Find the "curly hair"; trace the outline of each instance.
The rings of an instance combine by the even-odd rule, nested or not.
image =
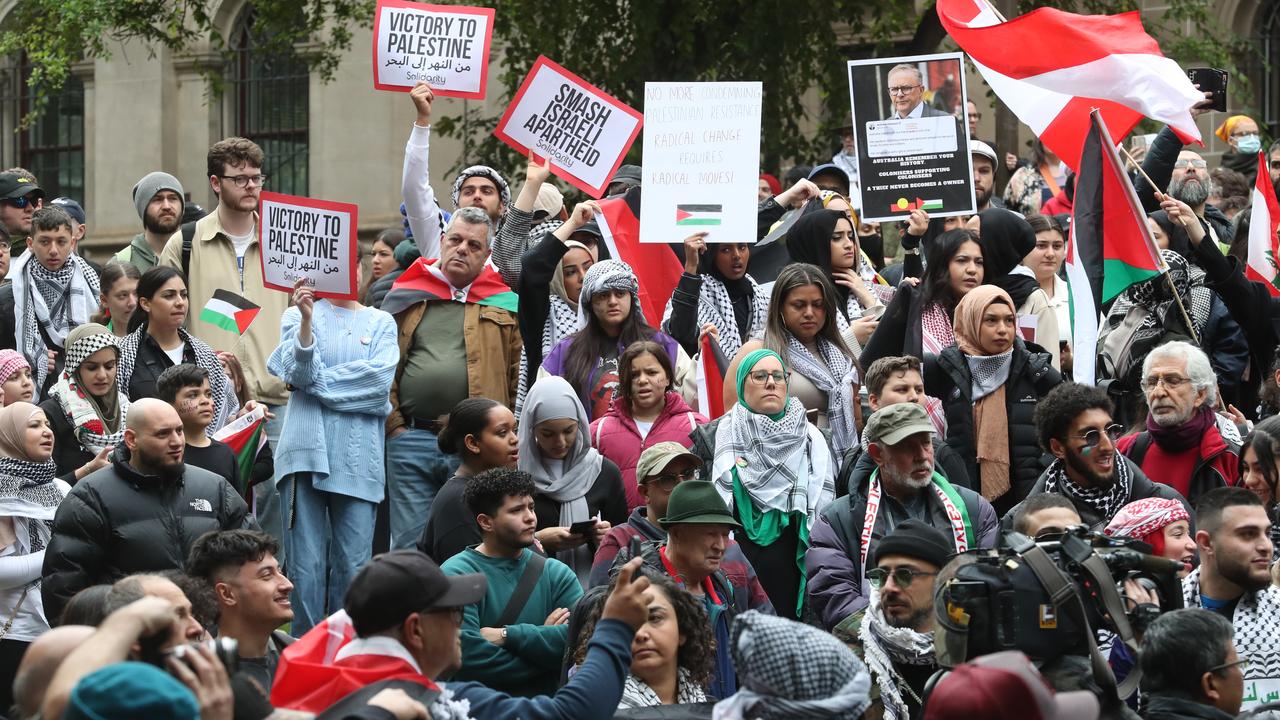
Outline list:
[[[483,514],[491,517],[495,516],[507,497],[532,497],[535,493],[535,485],[531,475],[523,471],[501,467],[488,470],[473,476],[466,481],[463,492],[463,502],[473,516]]]
[[[1064,441],[1069,425],[1081,414],[1092,409],[1104,410],[1109,414],[1114,414],[1114,407],[1105,390],[1093,386],[1076,383],[1063,383],[1054,388],[1037,405],[1034,412],[1034,421],[1038,434],[1038,439],[1042,449],[1046,452],[1050,452],[1050,441],[1055,439]]]
[[[663,592],[674,608],[680,635],[685,639],[677,651],[677,667],[685,669],[693,683],[705,688],[709,685],[714,669],[716,653],[716,642],[707,613],[701,602],[686,590],[679,586],[666,574],[646,565],[641,567],[640,573],[649,580],[653,587]],[[579,635],[580,641],[573,654],[574,661],[579,664],[585,661],[589,643],[602,612],[605,600],[617,584],[619,575],[614,574],[606,593],[598,596],[598,601],[586,608],[586,616]]]
[[[255,142],[242,137],[229,137],[217,142],[210,147],[207,156],[207,176],[218,176],[224,174],[229,166],[247,166],[255,168],[262,168],[265,159],[263,151]]]

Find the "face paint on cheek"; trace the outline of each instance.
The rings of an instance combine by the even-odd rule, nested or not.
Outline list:
[[[1085,457],[1089,457],[1092,453],[1095,450],[1096,446],[1087,446],[1081,449],[1081,455]]]

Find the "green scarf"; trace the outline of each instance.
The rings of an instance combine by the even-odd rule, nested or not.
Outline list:
[[[739,364],[736,375],[736,386],[738,402],[752,412],[758,412],[746,403],[744,395],[744,386],[754,366],[761,360],[767,357],[773,357],[777,359],[782,367],[785,374],[786,364],[778,353],[771,350],[761,348],[747,354]],[[767,417],[776,422],[781,420],[785,413],[786,406],[789,400],[789,390],[783,399],[783,409],[776,413]]]

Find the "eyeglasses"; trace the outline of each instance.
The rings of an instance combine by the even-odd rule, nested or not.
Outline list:
[[[1190,167],[1201,169],[1207,168],[1207,162],[1202,159],[1179,159],[1174,164],[1174,169],[1183,169]]]
[[[878,567],[867,571],[866,575],[873,587],[879,588],[883,587],[888,578],[892,577],[896,585],[900,588],[905,589],[909,587],[917,577],[928,577],[937,575],[937,572],[928,572],[916,570],[908,567],[899,567],[891,571],[887,569]]]
[[[7,198],[3,200],[4,203],[18,209],[23,209],[30,205],[34,205],[39,206],[40,202],[39,198],[24,197],[11,198]]]
[[[753,371],[748,375],[748,379],[757,385],[765,385],[771,379],[776,383],[783,384],[788,383],[791,376],[791,372],[757,370],[759,371]]]
[[[905,95],[909,93],[913,90],[922,87],[921,85],[911,85],[909,86],[892,86],[887,88],[890,95]]]
[[[1103,431],[1113,443],[1123,434],[1124,428],[1121,424],[1113,423],[1108,425],[1101,431],[1095,428],[1090,429],[1083,433],[1074,437],[1083,441],[1085,448],[1096,447],[1101,441]]]
[[[1157,385],[1162,384],[1170,391],[1175,391],[1185,384],[1190,382],[1190,378],[1178,375],[1153,376],[1155,375],[1141,379],[1140,386],[1145,392],[1154,389]]]
[[[255,175],[218,175],[218,177],[224,180],[230,181],[240,188],[245,188],[251,183],[259,187],[264,187],[268,179],[268,175],[261,174]]]
[[[695,481],[701,479],[701,471],[697,468],[692,468],[683,472],[677,473],[667,473],[647,478],[643,483],[668,491],[672,489],[681,482],[690,481]]]
[[[1241,658],[1237,660],[1229,663],[1221,664],[1208,669],[1207,672],[1214,673],[1224,671],[1233,667],[1239,667],[1242,673],[1246,672],[1249,668],[1251,664],[1250,660],[1246,658]]]

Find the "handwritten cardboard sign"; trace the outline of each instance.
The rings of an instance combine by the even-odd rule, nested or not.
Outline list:
[[[378,0],[374,23],[373,68],[375,89],[408,92],[418,81],[427,82],[437,96],[484,99],[495,9],[434,5],[398,0]]]
[[[353,204],[327,201],[263,191],[260,201],[259,243],[264,285],[269,288],[292,293],[294,283],[304,276],[316,290],[316,296],[343,299],[356,299],[358,294],[357,247],[358,207]]]
[[[537,155],[551,160],[553,173],[595,198],[601,197],[641,128],[642,115],[544,56],[540,56],[525,79],[495,130],[496,136],[525,155],[532,151]]]
[[[643,159],[643,201],[641,205],[641,241],[648,243],[675,243],[697,232],[707,232],[706,242],[753,242],[756,236],[762,85],[758,82],[651,82],[645,84]]]

